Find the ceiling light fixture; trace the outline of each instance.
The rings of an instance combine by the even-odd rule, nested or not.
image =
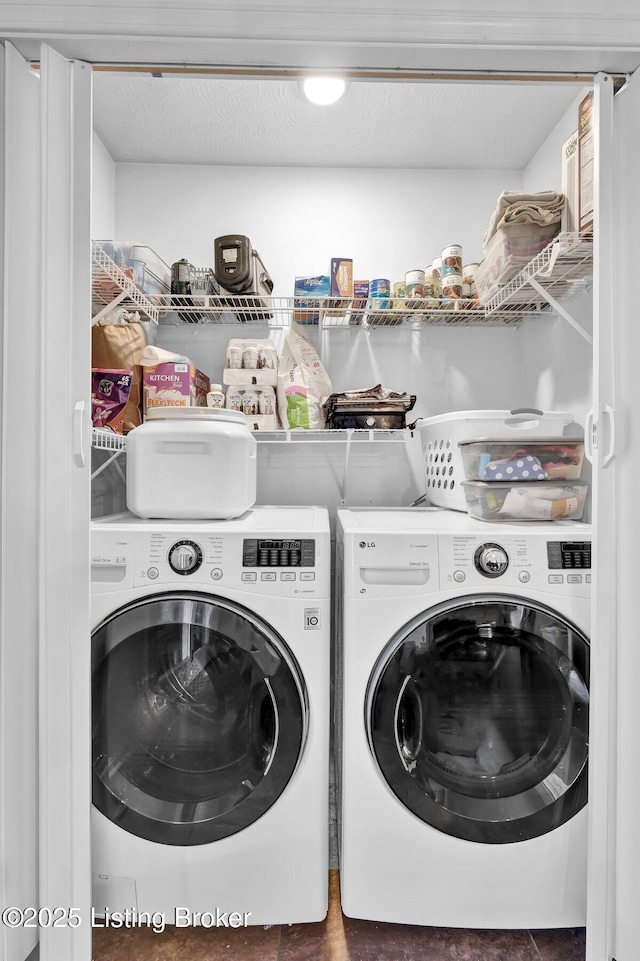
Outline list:
[[[345,91],[347,85],[345,80],[338,77],[322,76],[305,78],[302,84],[304,95],[313,103],[319,105],[328,105],[336,102],[341,98]]]

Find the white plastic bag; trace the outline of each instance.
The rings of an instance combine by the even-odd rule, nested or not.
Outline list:
[[[324,428],[325,419],[322,407],[324,400],[331,392],[331,382],[314,347],[306,338],[298,325],[292,324],[287,331],[279,361],[277,390],[278,412],[283,427],[290,430],[303,429],[315,430]]]

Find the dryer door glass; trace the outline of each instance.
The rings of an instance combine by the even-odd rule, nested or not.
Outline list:
[[[277,800],[290,781],[303,752],[309,711],[300,669],[282,638],[251,612],[228,601],[203,595],[174,593],[141,601],[119,610],[99,626],[92,636],[93,803],[106,817],[134,835],[164,844],[193,845],[208,843],[237,833],[260,818]]]
[[[586,637],[573,625],[549,609],[509,597],[483,595],[440,606],[408,623],[392,640],[374,669],[368,688],[366,713],[370,746],[384,779],[402,803],[426,823],[451,836],[484,843],[513,843],[543,835],[569,820],[585,805],[587,797],[589,644]]]

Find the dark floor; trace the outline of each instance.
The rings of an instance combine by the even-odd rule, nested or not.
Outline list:
[[[338,872],[332,869],[329,874],[330,904],[327,920],[321,923],[230,929],[179,928],[167,927],[161,935],[150,930],[94,929],[93,961],[238,961],[585,961],[585,929],[569,929],[545,931],[474,930],[424,927],[353,920],[343,916],[340,909]]]

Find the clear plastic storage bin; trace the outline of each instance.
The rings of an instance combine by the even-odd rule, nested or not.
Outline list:
[[[96,241],[111,259],[122,269],[129,274],[130,278],[138,289],[149,296],[160,296],[171,293],[171,269],[152,249],[139,243],[118,241]]]
[[[522,521],[582,519],[588,484],[564,484],[551,481],[539,481],[531,483],[504,483],[498,482],[488,483],[477,481],[465,481],[462,485],[469,514],[477,519],[495,522],[516,520]]]
[[[555,438],[521,443],[487,440],[459,444],[466,479],[483,481],[528,482],[536,480],[579,480],[584,456],[584,444],[581,440],[559,442]]]
[[[515,224],[499,228],[489,242],[484,252],[484,257],[475,274],[476,287],[480,301],[486,303],[507,283],[550,243],[559,232],[560,222],[551,225]]]
[[[425,475],[426,498],[432,505],[467,512],[467,503],[461,485],[465,478],[460,444],[485,438],[520,445],[529,444],[532,440],[553,438],[562,443],[565,438],[582,440],[582,429],[575,421],[574,414],[567,412],[544,412],[536,409],[521,408],[512,410],[476,410],[452,412],[420,420],[418,426],[420,434]]]

